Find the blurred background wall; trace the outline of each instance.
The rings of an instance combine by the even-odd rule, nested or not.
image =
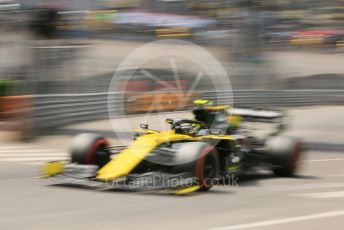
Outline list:
[[[114,72],[121,61],[135,49],[148,42],[167,39],[180,39],[199,45],[204,48],[220,61],[228,74],[234,90],[307,90],[311,89],[340,90],[344,88],[344,55],[344,9],[343,2],[338,0],[323,1],[313,0],[282,0],[276,1],[260,0],[137,0],[19,0],[7,1],[3,0],[0,4],[0,66],[1,118],[6,119],[19,116],[8,113],[11,104],[30,103],[24,108],[30,108],[35,112],[35,99],[27,100],[39,95],[103,93],[107,92]],[[150,94],[162,89],[155,82],[148,83],[138,71],[136,80],[128,83],[132,86],[126,90]],[[164,63],[159,59],[147,64],[146,68],[163,75],[169,82],[174,74],[169,63]],[[188,89],[197,75],[188,63],[177,62],[181,77],[186,83],[182,91]],[[213,90],[223,76],[217,76],[218,81],[212,82],[205,76],[197,90],[204,92]],[[162,46],[158,46],[154,52],[162,53],[177,46],[171,41]],[[12,97],[27,95],[20,103],[14,102]],[[44,105],[54,107],[57,103],[47,100]]]

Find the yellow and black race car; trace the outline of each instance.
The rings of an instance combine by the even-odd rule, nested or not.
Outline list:
[[[296,139],[279,135],[284,129],[284,113],[277,111],[246,109],[230,109],[226,106],[214,106],[205,100],[197,100],[198,107],[193,110],[194,119],[167,119],[166,122],[172,126],[168,131],[158,131],[149,129],[145,124],[140,125],[140,131],[129,146],[110,146],[107,140],[99,135],[87,133],[76,136],[73,140],[70,163],[50,162],[43,166],[44,177],[54,177],[59,183],[68,184],[75,184],[85,186],[115,189],[148,190],[166,190],[176,194],[183,194],[201,190],[208,190],[215,185],[225,185],[232,178],[259,168],[265,168],[272,169],[276,176],[293,176],[297,169],[302,149],[301,142]],[[239,123],[244,122],[262,122],[277,125],[277,129],[262,138],[252,137]]]

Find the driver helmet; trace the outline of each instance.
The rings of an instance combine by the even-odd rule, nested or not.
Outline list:
[[[187,135],[193,136],[197,135],[201,128],[201,126],[200,124],[192,123],[183,123],[176,127],[175,128],[175,133]]]

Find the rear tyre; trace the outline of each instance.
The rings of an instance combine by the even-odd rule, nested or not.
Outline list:
[[[72,142],[71,151],[71,162],[74,163],[86,165],[96,165],[100,168],[110,161],[110,153],[108,148],[109,146],[108,141],[103,137],[99,135],[91,133],[84,133],[80,134],[73,138]]]
[[[177,152],[176,159],[176,164],[174,167],[174,171],[178,173],[183,173],[188,172],[192,174],[194,178],[196,183],[200,186],[200,191],[206,191],[210,189],[214,185],[215,181],[218,177],[219,167],[219,162],[218,155],[214,146],[201,142],[190,142],[192,143],[187,143]]]
[[[271,161],[273,166],[272,170],[276,176],[285,177],[293,177],[299,168],[300,159],[302,154],[302,142],[297,139],[289,137],[275,137],[270,139],[266,141],[266,146],[269,150],[271,155]]]

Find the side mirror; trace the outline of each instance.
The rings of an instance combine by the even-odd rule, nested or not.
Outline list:
[[[173,124],[173,119],[168,118],[164,121],[167,121],[165,122],[171,125]]]
[[[149,125],[147,124],[140,124],[140,128],[141,128],[145,130],[149,128]]]

